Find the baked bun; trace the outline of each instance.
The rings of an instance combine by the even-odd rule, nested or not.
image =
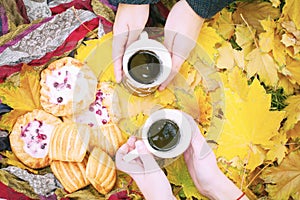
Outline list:
[[[116,151],[120,146],[126,142],[126,140],[122,133],[116,124],[110,124],[99,127],[99,129],[94,129],[91,133],[91,135],[89,145],[89,149],[91,149],[95,147],[99,147],[100,148],[111,156],[114,156]]]
[[[53,137],[52,135],[50,147],[49,156],[51,160],[56,160],[74,162],[81,162],[84,158],[86,154],[87,149],[90,136],[90,130],[89,126],[72,123],[63,122],[54,129]]]
[[[67,192],[71,193],[84,187],[90,184],[86,176],[86,172],[87,158],[86,158],[81,162],[72,162],[56,161],[52,161],[50,166],[52,171],[57,179],[58,179],[63,186]]]
[[[119,99],[117,93],[114,88],[113,84],[109,82],[103,82],[98,84],[96,94],[94,98],[94,102],[92,102],[89,106],[89,108],[84,111],[80,113],[75,113],[70,120],[72,120],[78,123],[84,124],[88,125],[93,128],[97,128],[104,125],[118,122],[120,118],[120,112]],[[67,117],[63,119],[68,121]]]
[[[50,161],[48,154],[49,150],[51,136],[53,135],[53,131],[55,127],[62,123],[60,119],[42,110],[34,110],[31,112],[29,112],[24,115],[19,117],[16,122],[9,137],[12,150],[19,160],[29,167],[32,168],[42,168],[48,166]]]
[[[93,73],[88,66],[73,58],[69,57],[64,58],[60,59],[53,62],[44,70],[42,71],[40,85],[41,83],[41,91],[40,89],[41,96],[40,100],[41,104],[45,111],[49,112],[56,116],[60,116],[73,115],[73,113],[77,113],[89,108],[90,103],[94,100],[97,84],[97,79]]]
[[[116,171],[115,164],[108,154],[107,154],[99,148],[94,148],[89,157],[86,169],[86,175],[88,179],[91,183],[97,190],[99,193],[103,194],[107,194],[113,187],[116,181]]]

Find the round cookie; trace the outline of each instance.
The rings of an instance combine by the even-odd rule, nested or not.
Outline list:
[[[69,57],[64,58],[60,59],[53,62],[44,70],[42,71],[40,84],[41,86],[41,99],[40,97],[41,104],[45,111],[49,112],[56,116],[65,116],[80,112],[89,107],[90,103],[94,100],[94,96],[96,91],[97,83],[97,79],[94,74],[87,65],[73,58]]]
[[[31,112],[29,112],[24,115],[19,117],[16,122],[9,137],[12,150],[19,160],[29,167],[32,168],[41,168],[45,167],[49,165],[50,161],[48,154],[50,141],[54,128],[61,123],[60,119],[42,110],[34,110]]]

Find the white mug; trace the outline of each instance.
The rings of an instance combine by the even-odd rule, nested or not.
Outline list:
[[[160,158],[174,158],[180,155],[187,149],[190,144],[191,140],[191,136],[192,136],[190,124],[188,120],[182,112],[178,110],[172,109],[162,109],[157,111],[156,111],[150,115],[143,126],[140,130],[141,138],[145,144],[145,145],[150,152],[154,155]],[[148,136],[149,129],[153,123],[161,119],[165,119],[173,121],[178,126],[180,135],[179,140],[175,146],[169,150],[165,151],[158,150],[151,146],[149,142],[149,134]],[[138,157],[139,157],[139,155],[136,149],[127,154],[122,158],[127,162],[128,162]]]
[[[170,54],[166,47],[161,43],[155,40],[148,38],[147,32],[142,32],[138,40],[132,43],[125,51],[123,57],[123,71],[125,75],[123,79],[123,84],[129,91],[138,96],[146,96],[154,92],[158,87],[162,83],[167,79],[171,72],[172,62]],[[160,61],[160,72],[157,77],[155,81],[149,84],[145,84],[137,81],[130,75],[128,67],[129,61],[132,56],[139,51],[148,51],[153,52],[157,56]]]

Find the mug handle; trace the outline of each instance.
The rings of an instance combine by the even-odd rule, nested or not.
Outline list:
[[[145,31],[144,31],[140,34],[139,39],[141,40],[145,40],[149,39],[148,33]]]
[[[139,157],[139,155],[137,149],[135,149],[131,151],[123,157],[123,159],[125,162],[129,162]]]

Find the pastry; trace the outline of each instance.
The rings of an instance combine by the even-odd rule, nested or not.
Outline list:
[[[55,160],[75,162],[81,162],[84,158],[86,154],[87,149],[90,136],[90,131],[91,129],[87,126],[74,123],[63,122],[55,128],[52,136],[50,145],[49,156],[51,160]]]
[[[91,183],[97,190],[99,193],[103,194],[107,194],[113,187],[116,181],[116,170],[115,165],[113,161],[109,156],[108,154],[107,154],[99,148],[94,148],[89,157],[87,164],[86,170],[86,174],[87,178]]]
[[[45,111],[57,116],[62,116],[71,115],[80,112],[89,107],[90,103],[94,100],[94,96],[96,91],[97,84],[97,80],[95,76],[88,66],[73,58],[69,57],[66,57],[59,60],[52,62],[46,69],[42,71],[40,85],[41,83],[41,99],[40,97],[41,104]]]
[[[49,145],[51,136],[55,127],[62,123],[60,119],[42,110],[34,110],[31,112],[29,112],[24,115],[19,117],[16,122],[9,137],[12,150],[19,160],[29,167],[32,168],[42,168],[48,166],[50,161],[48,154],[49,150]]]
[[[76,122],[77,123],[86,124],[93,128],[97,128],[103,125],[109,124],[112,123],[117,123],[120,118],[120,111],[118,95],[113,86],[112,83],[108,82],[103,82],[98,84],[96,94],[94,98],[95,100],[89,106],[89,108],[84,111],[80,113],[75,113],[70,120],[72,120]],[[63,118],[65,119],[63,120],[69,120],[67,119]]]
[[[52,171],[57,179],[58,179],[63,186],[67,192],[71,193],[84,187],[90,184],[86,176],[86,172],[87,158],[86,158],[81,162],[72,162],[56,161],[52,161],[50,166]]]
[[[91,133],[91,135],[89,145],[89,149],[91,149],[95,147],[99,147],[100,148],[111,156],[114,156],[116,151],[120,146],[126,142],[125,138],[120,130],[117,126],[116,124],[110,124],[99,127],[99,129],[94,129]]]

